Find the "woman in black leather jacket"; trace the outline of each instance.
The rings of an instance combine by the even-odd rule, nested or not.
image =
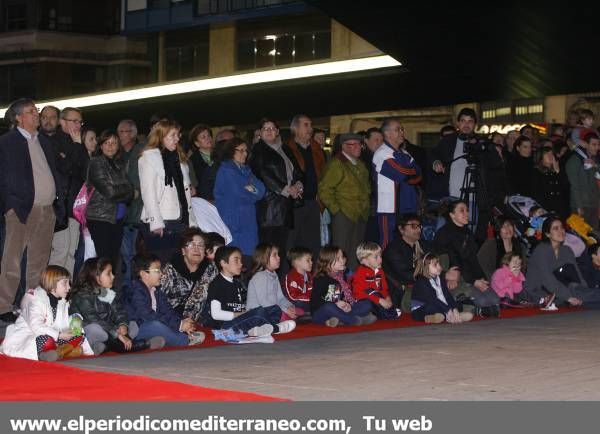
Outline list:
[[[297,165],[294,158],[291,154],[284,152],[279,135],[278,125],[274,121],[264,118],[260,123],[260,140],[253,148],[249,164],[253,172],[264,184],[266,188],[266,193],[263,199],[257,203],[257,218],[259,226],[259,238],[261,243],[271,243],[277,245],[282,256],[287,250],[287,241],[289,233],[293,226],[293,212],[294,200],[301,200],[302,185],[299,181],[301,175],[297,169]],[[287,267],[280,267],[283,273]]]
[[[109,258],[116,269],[115,276],[119,276],[120,263],[119,256],[120,248],[123,235],[123,221],[126,211],[126,204],[132,200],[134,195],[134,190],[127,178],[125,170],[117,164],[115,157],[119,150],[119,138],[115,131],[104,131],[98,141],[99,154],[90,160],[87,178],[88,189],[93,187],[94,191],[87,208],[86,215],[88,228],[95,246],[97,256]]]

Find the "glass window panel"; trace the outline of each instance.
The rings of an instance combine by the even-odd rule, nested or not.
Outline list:
[[[238,49],[237,53],[238,67],[239,70],[250,69],[255,69],[255,45],[254,40],[239,40],[238,43]]]
[[[256,40],[256,68],[260,68],[272,66],[274,65],[275,51],[275,41],[271,39]]]
[[[313,49],[313,34],[298,34],[295,38],[295,62],[303,62],[311,60],[314,58]]]
[[[276,65],[282,65],[289,64],[294,62],[294,58],[293,54],[294,46],[293,35],[284,35],[279,37],[276,41]]]

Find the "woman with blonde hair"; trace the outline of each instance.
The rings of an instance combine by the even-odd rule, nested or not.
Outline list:
[[[181,128],[177,122],[166,120],[161,120],[154,125],[148,137],[147,143],[138,162],[143,209],[141,215],[141,221],[145,224],[142,231],[144,238],[146,249],[158,255],[163,263],[170,259],[171,254],[176,250],[180,233],[188,227],[197,226],[196,220],[191,205],[191,184],[189,172],[188,157],[180,146]]]

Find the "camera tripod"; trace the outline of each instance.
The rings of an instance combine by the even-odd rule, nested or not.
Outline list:
[[[460,199],[468,205],[470,214],[469,223],[467,227],[475,234],[479,218],[478,205],[484,202],[486,193],[485,182],[478,164],[467,160],[468,164],[464,174],[462,185],[460,189],[461,192]],[[467,158],[466,154],[463,158]]]

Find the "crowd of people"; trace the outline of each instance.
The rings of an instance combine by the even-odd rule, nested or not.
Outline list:
[[[552,125],[545,136],[530,124],[517,131],[483,137],[476,136],[477,114],[471,109],[461,109],[455,124],[441,128],[439,144],[429,151],[408,141],[399,118],[385,118],[379,128],[338,134],[326,150],[324,131],[314,130],[307,114],[293,116],[288,139],[283,138],[276,120],[262,119],[253,135],[246,140],[234,129],[223,129],[214,136],[209,125],[195,124],[184,139],[181,126],[169,115],[153,115],[147,135],[141,135],[132,119],[122,119],[115,130],[96,131],[84,125],[82,109],[46,106],[39,112],[33,100],[21,99],[10,105],[6,117],[11,129],[0,137],[0,201],[3,217],[0,280],[0,320],[8,324],[1,351],[7,355],[52,361],[67,357],[201,344],[208,328],[221,332],[214,336],[272,342],[272,334],[289,333],[299,324],[311,322],[329,327],[367,325],[380,320],[397,320],[402,314],[427,323],[462,323],[476,316],[499,317],[502,308],[576,306],[600,303],[600,257],[594,231],[598,229],[600,204],[599,137],[591,110],[580,110],[576,124]],[[522,214],[514,214],[511,200],[530,205]]]

